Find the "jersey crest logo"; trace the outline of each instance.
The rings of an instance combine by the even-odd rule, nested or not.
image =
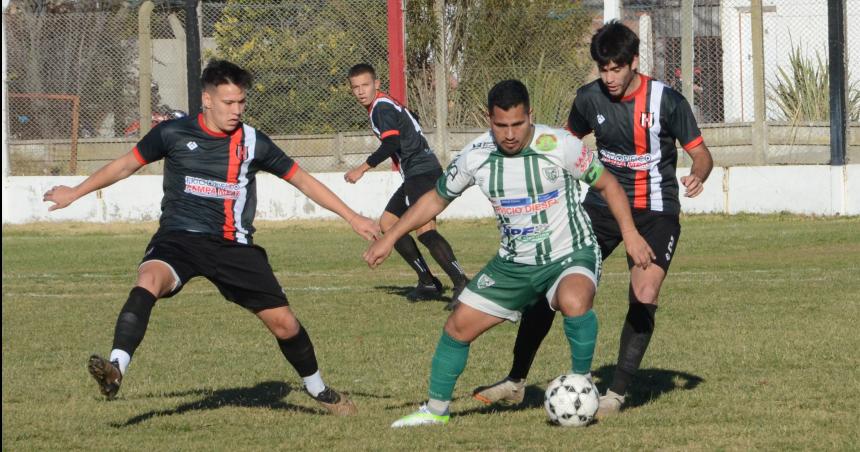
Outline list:
[[[480,289],[485,289],[494,285],[496,283],[495,282],[492,278],[485,274],[482,274],[479,279],[477,283],[477,287]]]
[[[642,112],[640,115],[640,124],[642,127],[649,128],[653,126],[654,120],[654,113],[652,112]]]
[[[197,142],[191,141],[186,144],[186,146],[187,148],[192,151],[196,149],[198,146]]]
[[[598,123],[602,125],[605,121],[606,119],[602,114],[598,114],[596,118]]]
[[[557,139],[555,135],[549,134],[540,134],[535,141],[535,148],[540,151],[544,152],[548,152],[554,150],[557,146]]]
[[[558,167],[545,167],[541,169],[544,176],[547,180],[551,182],[555,182],[560,176],[560,172]]]
[[[236,156],[239,160],[241,163],[241,161],[245,161],[248,157],[248,149],[245,145],[239,144],[236,148]]]

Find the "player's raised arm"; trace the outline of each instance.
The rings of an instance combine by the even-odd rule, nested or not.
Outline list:
[[[436,190],[431,190],[425,194],[412,206],[406,212],[385,234],[381,239],[373,243],[363,255],[365,260],[371,268],[375,268],[379,265],[388,257],[395,243],[399,238],[425,224],[442,212],[447,206],[449,202],[440,196]]]
[[[293,176],[288,181],[317,204],[337,214],[348,222],[356,233],[368,240],[374,240],[380,236],[380,230],[379,225],[372,220],[357,213],[350,208],[335,194],[327,187],[314,177],[299,167]]]
[[[603,171],[597,180],[593,183],[592,187],[598,190],[607,203],[619,226],[627,254],[631,256],[635,265],[645,270],[656,256],[648,244],[637,230],[631,213],[628,199],[623,189],[612,174],[608,171]]]
[[[130,176],[143,166],[138,160],[133,151],[129,152],[107,164],[92,174],[80,184],[74,187],[62,186],[54,186],[43,195],[43,201],[55,203],[47,210],[52,211],[66,207],[79,198],[94,191],[111,185]]]

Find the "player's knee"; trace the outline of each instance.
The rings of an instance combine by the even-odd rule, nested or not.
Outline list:
[[[637,286],[631,285],[628,296],[629,303],[655,304],[656,306],[659,293],[659,287],[652,285],[641,285]]]
[[[153,294],[157,297],[161,297],[169,293],[176,284],[175,277],[169,268],[162,264],[156,263],[148,263],[140,268],[136,282],[136,286],[143,288]]]
[[[593,297],[586,294],[565,294],[564,296],[560,295],[558,297],[558,309],[566,317],[577,317],[583,315],[592,309],[593,301]]]
[[[418,236],[419,241],[427,247],[430,248],[433,243],[438,240],[443,238],[435,229],[426,229],[423,231],[420,229],[417,231],[419,235]],[[427,227],[426,224],[422,229]]]
[[[279,316],[277,320],[267,325],[272,333],[277,339],[286,340],[294,337],[300,332],[300,325],[298,321],[294,316],[289,315]]]

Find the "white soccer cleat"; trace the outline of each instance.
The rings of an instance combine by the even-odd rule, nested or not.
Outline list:
[[[599,407],[594,417],[599,420],[607,418],[620,412],[625,400],[625,397],[607,389],[606,395],[599,397]]]

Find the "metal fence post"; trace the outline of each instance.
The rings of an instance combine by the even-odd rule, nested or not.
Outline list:
[[[845,38],[845,5],[844,0],[828,0],[828,43],[829,65],[830,115],[830,135],[831,165],[841,165],[845,164],[846,143],[845,139],[846,127],[846,115]]]
[[[693,4],[693,0],[682,0],[681,7],[681,67],[682,93],[692,107],[695,105],[693,85],[694,85],[694,70],[693,66],[694,56]]]

